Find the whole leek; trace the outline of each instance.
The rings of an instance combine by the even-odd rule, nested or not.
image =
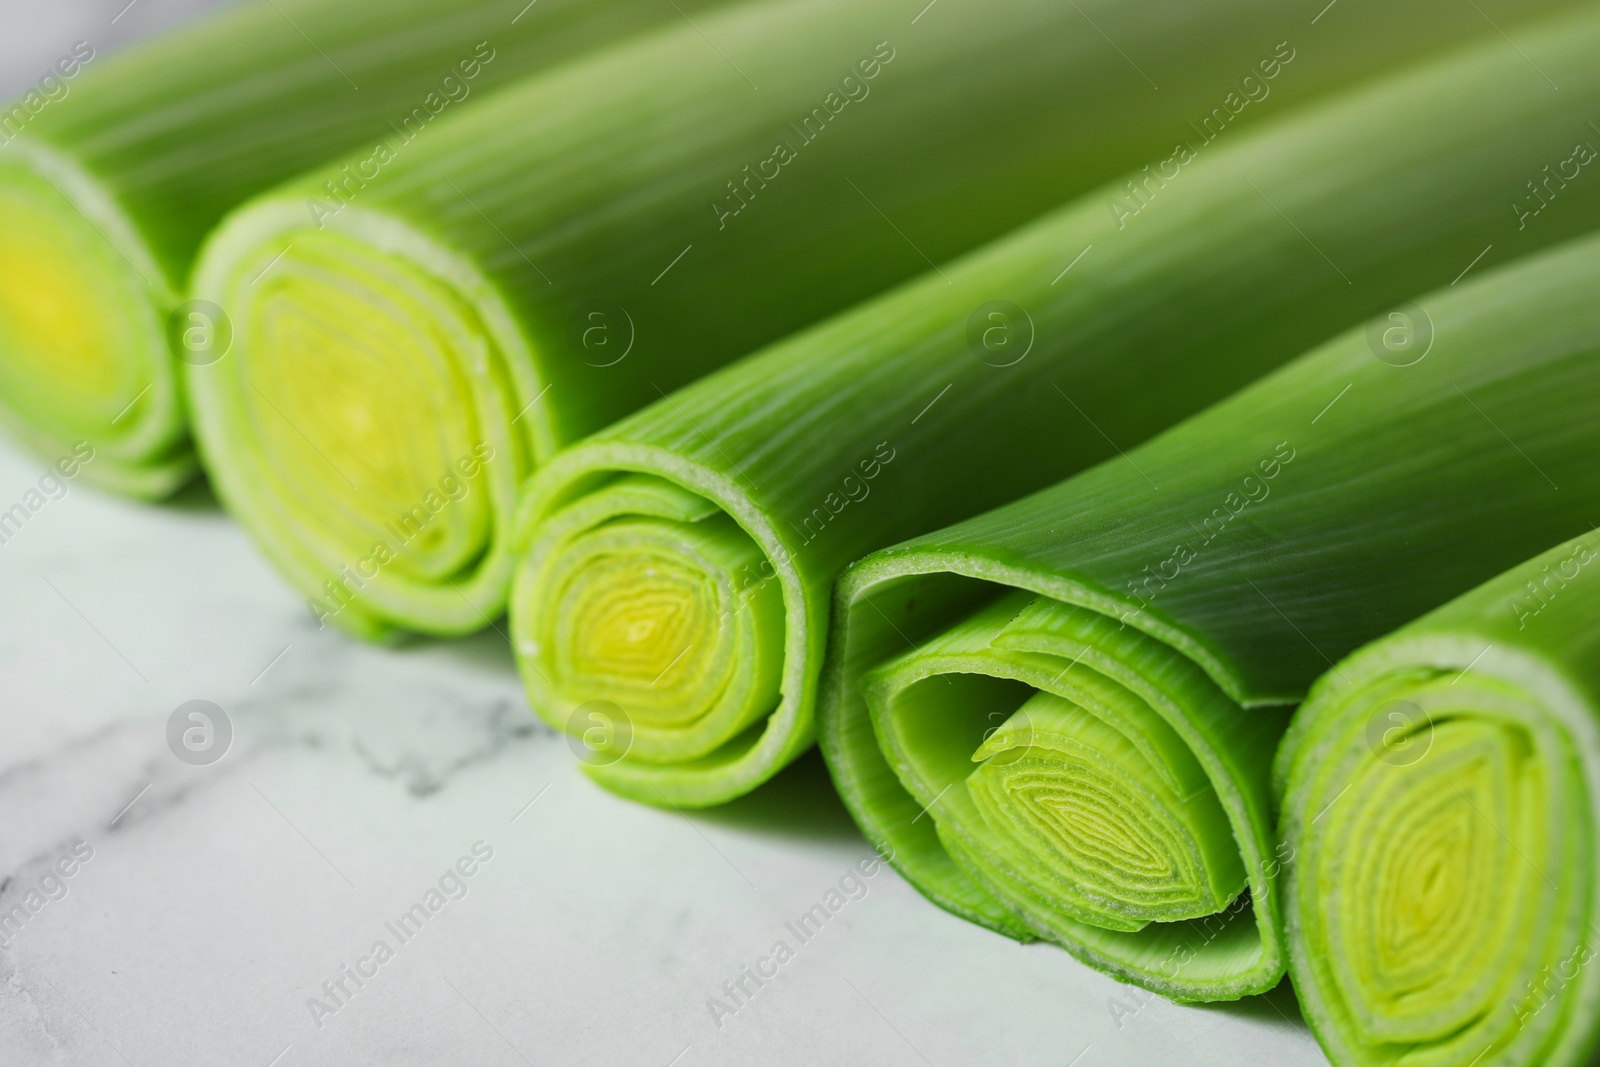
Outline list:
[[[1335,1065],[1369,1064],[1413,1057],[1446,1067],[1484,1064],[1565,1066],[1593,1063],[1600,1033],[1593,1006],[1600,993],[1595,832],[1600,814],[1600,539],[1593,530],[1522,564],[1343,660],[1317,683],[1291,723],[1276,765],[1290,967],[1304,1012]]]

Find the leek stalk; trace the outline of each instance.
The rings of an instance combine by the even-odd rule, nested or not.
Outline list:
[[[1033,496],[862,560],[840,579],[821,741],[837,785],[869,837],[893,850],[897,867],[936,903],[1005,932],[1049,938],[1095,966],[1177,1000],[1230,999],[1272,988],[1284,970],[1276,848],[1269,816],[1271,758],[1295,702],[1333,659],[1589,525],[1600,482],[1600,425],[1585,415],[1600,398],[1600,238],[1584,238],[1423,298],[1409,313],[1431,324],[1431,341],[1397,360],[1360,326],[1128,454]]]
[[[1447,1067],[1487,1064],[1564,1066],[1591,1063],[1600,1044],[1597,903],[1595,834],[1600,814],[1600,538],[1592,531],[1507,572],[1343,660],[1317,683],[1291,723],[1275,768],[1287,873],[1284,890],[1291,969],[1306,1017],[1335,1065],[1386,1063],[1412,1058]]]
[[[1600,223],[1600,183],[1574,183],[1536,224],[1519,231],[1505,194],[1554,151],[1566,152],[1600,102],[1600,75],[1588,58],[1600,39],[1600,13],[1555,20],[1520,45],[1562,88],[1559,92],[1502,40],[1367,87],[1189,160],[1128,219],[1117,213],[1127,190],[1119,181],[970,256],[699,381],[562,453],[532,480],[520,519],[524,545],[511,599],[512,637],[535,711],[594,744],[581,756],[604,786],[645,802],[707,806],[752,789],[810,745],[834,578],[860,556],[1048,485],[1148,437],[1386,305],[1453,279],[1492,243],[1491,261]],[[1238,873],[1216,865],[1187,908],[1228,891]],[[1167,788],[1182,791],[1192,769],[1173,766]]]
[[[1266,102],[1240,111],[1239,121],[1487,26],[1455,2],[1344,4],[1312,30],[1275,0],[1013,1],[931,7],[913,0],[786,0],[721,10],[582,60],[465,110],[392,159],[359,157],[276,190],[233,214],[210,240],[195,276],[194,295],[225,308],[233,324],[233,352],[216,364],[187,368],[198,439],[223,500],[325,621],[371,638],[398,628],[450,635],[480,628],[503,610],[512,568],[511,519],[518,486],[555,451],[737,357],[963,251],[1170,147],[1208,113],[1248,89]],[[683,684],[714,686],[712,673],[687,665]],[[750,713],[729,705],[730,724]]]
[[[86,439],[96,452],[83,477],[107,488],[142,497],[163,497],[194,474],[195,463],[173,349],[188,362],[216,358],[226,347],[230,326],[206,306],[179,305],[198,246],[218,220],[252,195],[360,146],[404,145],[466,101],[525,74],[679,16],[659,0],[541,0],[537,7],[515,0],[273,0],[232,6],[118,56],[101,57],[91,41],[80,42],[27,93],[0,110],[0,419],[33,449],[52,459]],[[683,0],[692,11],[707,0]]]

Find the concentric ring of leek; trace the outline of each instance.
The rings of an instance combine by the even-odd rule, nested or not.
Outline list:
[[[1196,737],[1181,732],[1185,711],[1197,701],[1228,701],[1192,664],[1163,644],[1094,611],[1024,592],[1014,592],[868,673],[861,682],[879,747],[902,785],[933,823],[943,847],[961,868],[1033,932],[1148,985],[1164,985],[1175,994],[1218,978],[1205,956],[1171,950],[1194,936],[1191,920],[1210,919],[1218,941],[1243,954],[1259,936],[1242,896],[1248,881],[1233,819],[1197,754]]]
[[[485,626],[501,609],[511,564],[505,538],[530,451],[514,421],[528,386],[513,379],[500,344],[505,332],[485,325],[485,301],[440,254],[379,221],[365,228],[278,230],[246,211],[224,238],[209,245],[197,276],[196,294],[222,306],[232,322],[233,349],[216,364],[188,368],[196,433],[221,496],[265,550],[303,591],[316,618],[370,638],[397,628],[437,634],[464,633]]]
[[[772,528],[739,487],[679,457],[647,448],[593,441],[568,450],[539,472],[527,493],[518,520],[521,548],[509,604],[512,640],[533,709],[551,725],[580,738],[587,719],[575,713],[594,701],[608,701],[608,716],[622,715],[626,747],[583,762],[586,773],[619,795],[654,805],[709,806],[746,793],[811,744],[812,683],[805,669],[806,651],[822,640],[816,605],[807,610],[794,570]]]
[[[167,346],[164,318],[176,302],[145,249],[109,198],[80,169],[43,149],[18,140],[0,155],[0,414],[28,445],[50,460],[69,453],[81,441],[93,446],[93,459],[80,468],[84,479],[145,498],[165,496],[193,474],[195,463],[187,443],[175,371]]]
[[[629,757],[649,763],[670,764],[694,761],[732,742],[768,716],[777,704],[784,631],[782,596],[776,582],[754,580],[765,557],[750,537],[710,501],[658,477],[632,473],[570,505],[542,527],[519,575],[512,613],[516,650],[526,663],[530,697],[538,709],[570,708],[594,700],[609,700],[623,710],[631,732]]]
[[[1595,891],[1594,800],[1571,733],[1561,684],[1529,686],[1541,671],[1499,669],[1514,659],[1466,647],[1448,648],[1436,641],[1383,650],[1386,663],[1348,661],[1313,692],[1296,727],[1284,806],[1284,834],[1295,850],[1287,885],[1292,970],[1309,1018],[1338,1063],[1411,1062],[1446,1065],[1580,1062],[1585,1052],[1573,1048],[1600,993],[1591,964],[1600,946],[1592,910]]]

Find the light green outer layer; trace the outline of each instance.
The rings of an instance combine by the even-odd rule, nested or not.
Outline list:
[[[1600,494],[1600,426],[1582,414],[1600,393],[1600,238],[1577,241],[1421,300],[1437,331],[1431,352],[1414,366],[1394,367],[1374,358],[1363,328],[1350,332],[1121,458],[1006,507],[874,555],[855,565],[838,580],[821,718],[821,743],[836,784],[868,838],[893,850],[898,869],[934,902],[977,922],[1008,932],[1007,909],[985,893],[947,856],[879,750],[860,691],[860,674],[996,595],[994,586],[1022,588],[1097,611],[1162,640],[1200,665],[1234,701],[1281,706],[1311,684],[1326,660],[1465,589],[1542,544],[1588,526],[1588,502]],[[1233,982],[1188,991],[1158,980],[1139,983],[1171,996],[1217,999],[1270,989],[1284,966],[1277,898],[1269,878],[1271,812],[1268,749],[1211,731],[1261,728],[1260,712],[1239,710],[1227,723],[1194,724],[1214,753],[1198,752],[1231,815],[1239,816],[1262,945],[1261,965]],[[1147,565],[1160,565],[1285,437],[1298,453],[1241,521],[1147,602],[1128,591]],[[1085,946],[1066,946],[1084,959],[1133,979]],[[1530,466],[1535,463],[1565,488],[1557,492]]]
[[[460,367],[471,384],[485,439],[498,457],[485,465],[497,531],[509,526],[532,453],[555,451],[550,422],[527,416],[514,425],[513,399],[523,406],[539,395],[531,349],[501,293],[472,260],[426,234],[383,215],[351,209],[331,221],[328,230],[357,239],[373,249],[426,267],[426,273],[465,301],[490,333],[491,349]],[[262,552],[313,596],[323,595],[317,585],[336,573],[302,554],[297,518],[235,482],[255,441],[227,430],[238,418],[238,396],[215,387],[217,366],[191,368],[187,379],[193,401],[193,420],[207,468],[227,505],[250,531]],[[363,591],[368,608],[357,602],[332,617],[343,630],[371,640],[391,639],[397,633],[392,619],[438,634],[457,635],[480,630],[499,613],[515,561],[506,538],[497,534],[468,572],[431,588],[415,581],[392,593],[382,582],[370,582]],[[277,200],[236,215],[212,236],[198,270],[193,290],[225,301],[250,280],[234,272],[233,264],[305,224],[303,202]],[[495,381],[501,375],[513,384],[509,396]]]
[[[1017,590],[870,673],[862,682],[878,742],[908,792],[934,817],[945,847],[1018,907],[1019,916],[1047,931],[1059,916],[1107,929],[1137,931],[1150,923],[1204,918],[1223,910],[1245,889],[1245,872],[1228,818],[1192,748],[1150,705],[1181,697],[1231,708],[1231,702],[1189,661],[1130,627],[1119,627],[1102,615]],[[1140,843],[1143,873],[1106,857],[1118,828]],[[1008,679],[1034,690],[1024,702],[1009,681],[994,699],[956,683],[977,678]],[[1150,887],[1151,854],[1163,851],[1172,864],[1158,896]],[[1080,835],[1071,811],[1081,812],[1095,825]],[[1117,798],[1108,812],[1101,801],[1084,799],[1084,792]],[[1027,780],[1019,791],[1005,786],[1017,772]],[[962,718],[966,729],[953,732],[945,714]]]
[[[911,0],[816,0],[729,8],[586,58],[497,94],[428,130],[427,143],[407,148],[338,215],[320,220],[331,230],[434,252],[404,253],[418,271],[457,285],[487,323],[516,390],[503,406],[518,413],[532,464],[727,362],[973,247],[1141,161],[1168,154],[1212,104],[1220,106],[1303,20],[1274,0],[1091,2],[1009,0],[928,10]],[[1271,83],[1271,96],[1240,113],[1239,124],[1417,54],[1486,32],[1480,17],[1449,0],[1428,0],[1399,9],[1378,0],[1346,0]],[[236,461],[250,446],[224,439],[249,433],[216,396],[218,375],[203,367],[187,371],[200,443],[222,498],[297,587],[315,596],[328,571],[315,556],[314,514],[292,514],[295,501],[261,492]],[[215,300],[230,290],[245,258],[315,224],[306,205],[338,171],[330,167],[274,190],[234,213],[217,232],[196,273],[193,293]],[[339,612],[334,621],[368,637],[399,627],[449,635],[482,626],[504,606],[503,555],[493,546],[482,568],[457,582],[469,597],[400,596]],[[850,105],[736,217],[721,220],[712,204],[729,199],[728,183],[761,160],[878,45],[892,51],[866,98]],[[637,342],[625,360],[603,368],[574,357],[568,331],[575,309],[620,304],[637,324]],[[1130,56],[1161,78],[1157,90],[1129,63]]]
[[[1131,627],[1114,626],[1110,616],[1097,620],[1105,633],[1100,643],[1054,659],[1082,665],[1126,687],[1167,723],[1196,759],[1217,796],[1242,860],[1250,896],[1236,898],[1213,915],[1182,922],[1152,923],[1135,932],[1122,932],[1064,918],[1052,921],[1024,906],[994,908],[999,892],[985,876],[976,879],[961,861],[950,858],[941,835],[938,854],[957,876],[987,898],[980,913],[963,915],[1023,940],[1039,937],[1060,943],[1086,962],[1123,979],[1179,1000],[1226,1000],[1271,988],[1282,974],[1285,959],[1278,937],[1279,907],[1271,886],[1268,799],[1257,770],[1268,763],[1287,722],[1288,709],[1264,709],[1245,716],[1196,665]],[[971,559],[946,561],[953,571],[1019,589],[1055,595],[1061,590],[1037,576]],[[973,654],[967,663],[951,663],[941,654],[919,655],[920,650],[896,659],[907,669],[934,674],[964,672],[1000,675],[997,665]],[[938,825],[941,815],[935,798],[908,795],[911,810],[905,826]],[[1046,692],[1066,672],[1053,664],[1043,671],[1005,673]],[[901,835],[887,838],[895,864],[916,862],[917,853]],[[876,749],[890,750],[876,708],[872,726]],[[875,671],[861,686],[881,700],[882,681]]]
[[[925,896],[951,913],[1021,941],[1041,936],[973,880],[944,849],[932,819],[919,818],[922,806],[905,791],[880,749],[855,678],[926,635],[928,619],[947,619],[982,605],[999,587],[1024,590],[1104,611],[1104,598],[1071,579],[974,553],[910,552],[871,557],[840,577],[834,603],[833,643],[823,681],[820,741],[835,783],[862,831]],[[1062,946],[1091,966],[1178,1001],[1230,1000],[1272,989],[1286,967],[1279,901],[1272,882],[1272,811],[1265,771],[1288,719],[1284,708],[1264,708],[1257,712],[1192,716],[1168,700],[1151,699],[1152,706],[1192,748],[1226,811],[1247,872],[1249,895],[1223,913],[1225,920],[1154,925],[1132,936],[1083,926]],[[864,606],[891,625],[863,633]],[[1209,974],[1197,981],[1187,965],[1203,953]],[[912,605],[903,615],[895,606]]]
[[[530,534],[544,516],[582,495],[585,485],[594,483],[592,472],[631,471],[658,475],[705,497],[734,519],[768,557],[783,592],[785,628],[781,690],[785,696],[751,745],[748,735],[700,760],[669,766],[622,761],[606,766],[585,766],[585,771],[610,790],[644,803],[701,807],[721,803],[748,792],[809,748],[814,740],[810,719],[815,677],[810,665],[820,660],[826,629],[826,604],[804,594],[803,578],[770,516],[752,500],[739,480],[690,461],[666,449],[618,442],[596,442],[563,452],[537,474],[524,496],[517,527]],[[528,571],[521,570],[510,595],[513,648],[526,637],[526,622],[515,606],[527,596]],[[536,706],[534,710],[559,729],[566,729],[566,710]],[[525,675],[533,669],[525,656],[517,656]]]
[[[625,478],[562,512],[521,558],[520,590],[543,589],[552,613],[518,611],[515,638],[531,703],[537,707],[573,703],[587,696],[610,703],[612,697],[627,704],[631,727],[626,755],[659,763],[679,763],[709,755],[760,722],[776,699],[777,676],[782,667],[783,601],[779,588],[747,579],[764,558],[745,532],[707,499],[661,479]],[[614,657],[617,649],[584,630],[571,616],[571,607],[593,597],[597,587],[611,606],[628,604],[629,632],[644,618],[655,641],[646,655],[631,646],[624,654],[627,664],[607,663],[597,678],[560,659],[578,647],[601,648]],[[696,582],[699,595],[665,613],[656,562],[665,560],[678,581]],[[686,692],[681,677],[664,691],[656,687],[680,662],[699,679]],[[661,624],[671,636],[693,639],[663,664]],[[615,640],[617,617],[601,608],[599,615]],[[717,609],[716,634],[709,642],[705,617]],[[553,575],[554,591],[536,576],[540,570]],[[686,657],[691,647],[710,652],[708,656]],[[596,584],[590,565],[598,566],[604,575]],[[604,755],[590,751],[586,763]]]
[[[1320,813],[1305,810],[1306,779],[1320,767],[1345,755],[1329,748],[1329,735],[1339,724],[1340,707],[1372,680],[1400,669],[1423,668],[1502,680],[1534,698],[1545,718],[1538,726],[1563,733],[1578,757],[1589,808],[1582,832],[1591,838],[1600,823],[1600,563],[1592,555],[1600,545],[1600,530],[1555,547],[1348,656],[1319,680],[1295,715],[1273,765],[1274,792],[1281,804],[1279,839],[1287,846],[1284,891],[1291,972],[1306,1017],[1334,1064],[1368,1064],[1342,1030],[1312,965],[1313,957],[1330,950],[1306,943],[1300,913],[1319,907],[1323,899],[1305,884],[1295,861]],[[1590,963],[1563,987],[1561,1007],[1543,1009],[1561,1016],[1538,1060],[1496,1053],[1477,1062],[1481,1065],[1538,1063],[1558,1067],[1591,1063],[1600,1047],[1600,969]],[[1538,580],[1581,548],[1588,548],[1591,559],[1523,626],[1512,604],[1530,602],[1524,583]],[[1600,914],[1600,879],[1590,876],[1591,897],[1581,908],[1591,947],[1600,939],[1596,919]],[[1485,1050],[1473,1046],[1445,1059],[1422,1057],[1431,1065],[1464,1067]],[[1548,872],[1549,877],[1564,881],[1562,871]]]
[[[547,515],[619,470],[653,473],[706,496],[734,517],[766,553],[784,593],[788,623],[781,700],[755,748],[680,768],[615,766],[592,772],[608,787],[648,803],[709,804],[732,799],[768,778],[811,742],[833,578],[862,555],[1050,484],[1146,438],[1383,306],[1451,280],[1492,242],[1495,256],[1535,248],[1600,222],[1600,184],[1573,185],[1540,224],[1520,231],[1504,197],[1534,159],[1566,143],[1600,104],[1600,78],[1591,56],[1600,43],[1600,14],[1551,21],[1521,47],[1565,84],[1559,94],[1503,40],[1406,72],[1207,151],[1121,229],[1107,206],[1121,184],[1110,185],[981,250],[701,380],[566,450],[531,481],[517,524],[524,545]],[[1009,367],[988,366],[967,342],[969,315],[996,297],[1023,304],[1035,327],[1032,351]],[[839,508],[847,475],[882,442],[898,452],[861,501]],[[831,498],[838,517],[813,539],[801,528]],[[564,729],[570,708],[537,707],[549,723]],[[512,592],[513,637],[521,596]]]

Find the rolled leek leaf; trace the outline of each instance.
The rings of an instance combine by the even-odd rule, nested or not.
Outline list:
[[[1092,965],[1177,1000],[1228,999],[1272,988],[1284,970],[1277,851],[1269,818],[1270,762],[1293,703],[1335,657],[1447,600],[1534,551],[1588,527],[1600,484],[1600,424],[1586,414],[1600,398],[1600,238],[1586,238],[1435,293],[1406,310],[1428,339],[1399,359],[1380,343],[1387,315],[1347,333],[1141,447],[1066,482],[969,521],[872,555],[840,577],[821,738],[837,786],[869,837],[893,850],[897,867],[936,903],[998,929],[1052,939]]]
[[[711,375],[567,450],[533,478],[520,517],[523,548],[510,604],[513,640],[534,709],[551,723],[600,742],[583,759],[604,786],[645,802],[703,806],[736,797],[763,781],[811,744],[833,580],[866,553],[1023,495],[1130,447],[1388,304],[1452,280],[1475,260],[1516,254],[1600,222],[1600,183],[1573,183],[1535,224],[1521,229],[1505,198],[1533,162],[1570,147],[1600,103],[1600,75],[1588,58],[1600,39],[1600,12],[1524,34],[1521,48],[1563,86],[1559,92],[1503,40],[1420,68],[1197,154],[1128,219],[1125,184],[1117,182],[961,260]],[[1228,889],[1237,873],[1206,861],[1175,895],[1189,908]],[[1188,773],[1151,744],[1151,775],[1183,796]],[[990,902],[983,914],[1015,931],[1021,926]],[[1196,838],[1195,858],[1215,851]]]
[[[177,307],[201,239],[225,213],[260,191],[360,146],[404,146],[469,99],[520,76],[680,15],[657,0],[543,0],[536,6],[514,0],[275,0],[234,5],[115,57],[102,56],[91,41],[78,42],[30,91],[0,110],[0,418],[27,444],[52,460],[82,440],[95,448],[82,476],[105,487],[141,497],[163,497],[196,469],[170,339],[184,360],[210,360],[226,348],[229,326],[206,307]]]
[[[324,620],[370,637],[397,627],[446,635],[480,628],[503,609],[511,572],[510,527],[515,493],[529,471],[556,451],[716,367],[989,239],[1125,169],[1171,151],[1215,105],[1217,138],[1268,109],[1486,27],[1480,16],[1445,0],[1406,5],[1350,4],[1319,22],[1313,48],[1303,16],[1272,0],[1007,1],[929,8],[912,0],[787,0],[722,10],[590,57],[441,120],[426,138],[389,156],[368,154],[278,189],[235,213],[211,239],[196,273],[194,295],[226,309],[234,332],[229,356],[187,371],[198,438],[223,499]],[[767,681],[755,678],[717,714],[747,723]],[[714,674],[688,663],[682,684],[715,688]]]
[[[1294,718],[1275,767],[1286,875],[1283,885],[1291,970],[1305,1015],[1335,1065],[1418,1061],[1448,1067],[1482,1064],[1566,1066],[1592,1063],[1600,1043],[1597,903],[1596,830],[1600,817],[1600,537],[1592,531],[1520,565],[1341,661],[1318,681]]]

